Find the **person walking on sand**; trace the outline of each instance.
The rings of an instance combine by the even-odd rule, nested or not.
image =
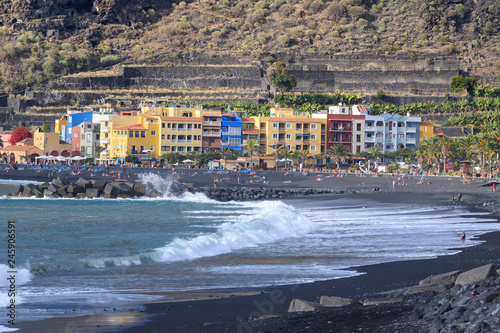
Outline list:
[[[463,246],[465,244],[466,238],[466,234],[464,231],[461,236],[462,244]]]

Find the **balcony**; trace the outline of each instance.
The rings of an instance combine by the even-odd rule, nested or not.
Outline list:
[[[348,132],[352,132],[352,128],[351,127],[347,128],[339,127],[337,128],[329,127],[329,131],[333,132],[334,131]]]
[[[406,141],[407,144],[416,144],[416,138],[407,138]]]
[[[133,150],[131,151],[131,155],[137,155],[137,151]]]
[[[365,131],[367,132],[371,132],[375,131],[375,127],[373,126],[365,126]]]
[[[202,142],[202,147],[205,148],[220,148],[220,143],[208,143],[204,142],[203,144]]]
[[[206,137],[219,137],[221,136],[221,132],[204,131],[203,131],[202,135]]]
[[[375,141],[375,137],[365,137],[364,141],[368,143],[374,143]]]
[[[406,127],[406,133],[415,133],[417,132],[417,128],[415,127]]]
[[[221,121],[205,121],[205,120],[201,123],[205,126],[221,126]]]
[[[110,141],[109,138],[102,138],[101,140],[100,138],[100,143],[103,144],[109,144]]]
[[[109,127],[104,127],[103,125],[100,129],[101,132],[105,132],[105,133],[109,132]]]

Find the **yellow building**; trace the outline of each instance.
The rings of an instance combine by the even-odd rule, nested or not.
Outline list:
[[[100,146],[102,150],[100,154],[100,158],[108,158],[117,157],[116,150],[112,153],[113,148],[111,143],[114,138],[115,140],[117,135],[115,132],[116,128],[132,125],[139,124],[139,112],[137,111],[131,113],[127,115],[100,115],[99,119],[100,125]],[[115,147],[119,146],[118,145],[116,140]]]
[[[312,156],[317,155],[325,152],[325,141],[321,136],[325,134],[326,126],[326,120],[310,118],[309,113],[296,112],[289,108],[271,108],[270,113],[271,117],[257,117],[256,124],[259,124],[260,131],[259,144],[265,146],[265,154],[274,154],[279,145],[284,146],[294,152],[309,151]]]
[[[420,121],[419,136],[419,144],[421,144],[425,141],[434,136],[444,136],[443,132],[441,130],[441,125],[435,124],[431,122],[426,122],[422,121],[421,123]]]
[[[162,156],[159,150],[160,140],[160,121],[159,117],[143,116],[139,116],[136,123],[130,124],[123,126],[116,126],[115,117],[113,117],[110,139],[107,149],[109,152],[109,158],[124,158],[129,155],[143,159],[152,158],[158,158]],[[121,116],[124,117],[130,117],[129,120],[134,119],[137,117],[131,116]],[[123,121],[125,119],[119,119]]]

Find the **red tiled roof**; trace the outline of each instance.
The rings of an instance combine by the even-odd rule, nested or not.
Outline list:
[[[242,120],[242,122],[249,122],[254,123],[255,121],[255,119],[253,118],[243,117]]]
[[[40,155],[43,154],[43,151],[37,147],[35,146],[22,146],[10,145],[0,149],[0,151],[9,152],[17,152],[21,151],[33,153],[36,153]]]
[[[260,132],[259,129],[243,129],[243,133],[258,133]]]
[[[31,147],[34,143],[34,139],[32,138],[27,138],[25,139],[20,141],[17,143],[21,143],[25,145],[31,145]]]

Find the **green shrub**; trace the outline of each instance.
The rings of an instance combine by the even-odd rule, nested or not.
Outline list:
[[[100,63],[105,66],[107,66],[115,64],[119,62],[119,57],[115,55],[109,55],[105,56],[100,59]]]
[[[267,34],[263,32],[259,32],[257,36],[257,40],[262,44],[268,43],[266,42],[269,40],[270,36]]]
[[[382,89],[378,89],[376,93],[376,98],[380,99],[384,99],[387,95],[385,91]]]

